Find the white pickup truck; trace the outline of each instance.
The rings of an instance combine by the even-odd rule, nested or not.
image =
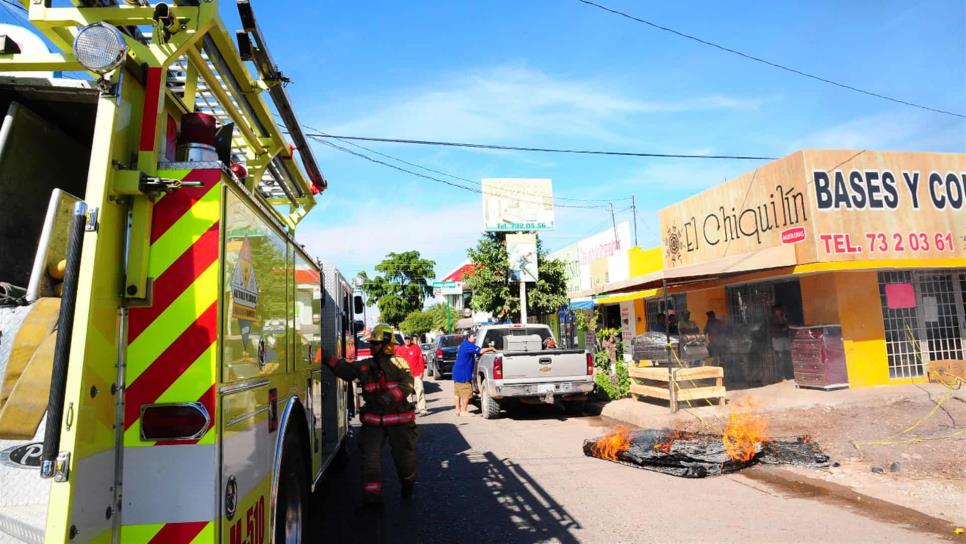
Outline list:
[[[538,402],[553,403],[558,399],[563,401],[565,408],[571,412],[580,412],[588,395],[594,388],[592,355],[581,350],[555,348],[556,343],[548,326],[537,324],[530,325],[511,324],[481,327],[477,333],[476,344],[481,347],[494,347],[496,351],[482,354],[478,359],[474,371],[473,392],[479,396],[483,417],[490,420],[499,416],[502,402],[511,400],[534,403]]]

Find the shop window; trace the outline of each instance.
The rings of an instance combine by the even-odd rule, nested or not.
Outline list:
[[[654,298],[645,302],[646,324],[648,331],[653,331],[657,323],[657,315],[660,313],[668,314],[668,307],[676,312],[679,316],[681,312],[687,311],[687,299],[685,294],[676,294],[669,296],[666,308],[663,297]]]
[[[966,301],[963,296],[966,289],[966,272],[937,270],[933,271],[892,271],[879,273],[880,296],[883,315],[890,376],[895,379],[924,376],[929,362],[933,361],[964,358],[963,340],[966,335]]]
[[[947,272],[919,273],[919,285],[921,293],[926,342],[930,360],[963,359],[963,344],[961,308],[963,304],[962,293],[953,274]]]

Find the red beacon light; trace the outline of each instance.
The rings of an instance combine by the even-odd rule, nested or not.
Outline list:
[[[179,161],[192,162],[218,162],[218,156],[215,145],[216,137],[216,120],[214,116],[199,112],[183,114],[181,121],[181,126],[177,157]]]
[[[232,173],[240,182],[244,182],[247,178],[249,174],[248,170],[246,166],[237,162],[233,162],[229,168]]]

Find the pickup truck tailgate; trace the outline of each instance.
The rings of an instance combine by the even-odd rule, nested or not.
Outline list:
[[[548,350],[539,352],[511,352],[503,354],[503,375],[505,380],[544,378],[569,378],[586,375],[586,354],[581,350]]]

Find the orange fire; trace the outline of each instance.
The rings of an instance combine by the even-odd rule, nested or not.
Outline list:
[[[679,430],[674,430],[663,438],[663,440],[655,444],[655,450],[659,451],[665,454],[669,454],[674,442],[684,437],[685,435],[683,431]]]
[[[735,402],[722,438],[723,444],[727,453],[733,461],[747,462],[755,456],[761,444],[767,440],[767,420],[763,415],[756,413],[757,404],[751,397],[746,397]]]
[[[592,448],[593,454],[599,458],[616,461],[619,453],[626,451],[630,446],[629,434],[630,432],[628,428],[624,426],[619,426],[610,433],[602,437],[595,442]]]

